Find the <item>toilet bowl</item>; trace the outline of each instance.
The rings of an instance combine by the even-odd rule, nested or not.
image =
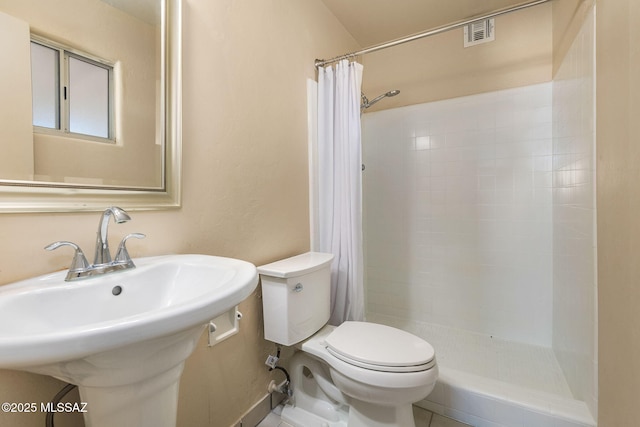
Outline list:
[[[282,420],[295,427],[415,427],[411,404],[425,398],[434,388],[438,374],[434,348],[424,340],[402,330],[374,323],[348,321],[336,327],[326,324],[329,317],[330,271],[333,255],[311,252],[259,267],[258,271],[261,275],[266,339],[282,345],[294,345],[297,350],[290,362],[293,396],[282,412]]]

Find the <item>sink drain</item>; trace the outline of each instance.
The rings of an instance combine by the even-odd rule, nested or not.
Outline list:
[[[122,292],[122,287],[120,286],[115,286],[112,290],[112,294],[116,296],[121,294]]]

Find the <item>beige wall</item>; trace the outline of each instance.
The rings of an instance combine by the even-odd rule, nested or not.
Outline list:
[[[30,63],[30,48],[29,27],[25,22],[4,13],[0,12],[0,50],[5,58],[0,67],[1,76],[0,81],[0,115],[3,119],[3,124],[0,128],[0,168],[1,174],[5,179],[24,180],[32,179],[34,169],[33,160],[32,125]]]
[[[640,156],[640,145],[637,140],[640,133],[640,46],[637,41],[640,36],[640,3],[635,0],[596,0],[596,141],[596,157],[598,296],[598,425],[603,427],[632,426],[637,425],[637,404],[640,393],[640,310],[640,292],[637,287],[640,279],[638,242],[640,238],[640,186],[640,168],[637,160]],[[566,51],[566,44],[590,1],[566,0],[554,3],[554,29],[570,23],[561,39],[559,35],[554,42],[555,48],[554,69]]]
[[[551,4],[545,4],[495,18],[495,41],[467,48],[463,48],[463,29],[461,28],[388,49],[365,55],[362,60],[365,67],[365,76],[362,89],[369,99],[393,89],[399,89],[401,94],[378,103],[367,111],[373,111],[499,90],[550,81],[552,59]]]
[[[201,253],[236,257],[259,264],[309,250],[306,103],[306,79],[316,77],[313,62],[316,57],[328,57],[359,48],[319,0],[184,0],[183,206],[180,210],[161,212],[134,212],[130,223],[110,226],[111,241],[116,242],[126,233],[137,231],[147,234],[147,239],[132,242],[129,249],[133,256],[173,253]],[[181,388],[178,416],[180,427],[203,426],[228,427],[264,395],[270,378],[280,379],[279,373],[269,373],[263,364],[267,354],[274,347],[261,339],[261,301],[257,292],[239,306],[244,315],[240,333],[211,349],[202,341],[186,365]],[[88,253],[92,251],[98,219],[97,214],[0,215],[0,240],[3,244],[0,259],[0,284],[67,267],[71,253],[49,253],[42,250],[44,245],[60,239],[75,241]],[[61,386],[57,380],[5,370],[0,373],[0,400],[21,402],[48,401]],[[0,425],[40,427],[44,424],[44,415],[0,414]],[[74,426],[61,419],[60,425]]]
[[[640,3],[636,0],[598,0],[596,14],[597,50],[597,194],[599,343],[599,425],[603,427],[633,426],[638,424],[638,397],[640,393],[640,192],[640,142],[640,43]]]

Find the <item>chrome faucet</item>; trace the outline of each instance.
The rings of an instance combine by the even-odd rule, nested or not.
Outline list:
[[[98,228],[95,248],[94,265],[104,265],[112,262],[107,236],[108,231],[109,219],[112,215],[116,224],[127,222],[132,219],[123,209],[113,206],[106,209],[103,213],[100,220]]]
[[[73,260],[66,277],[64,281],[70,281],[127,269],[135,268],[135,265],[131,259],[126,248],[126,241],[130,238],[144,238],[146,235],[139,233],[131,233],[124,237],[120,243],[114,260],[112,260],[108,242],[108,227],[109,219],[112,215],[116,224],[128,222],[131,218],[124,210],[115,206],[106,209],[102,214],[99,224],[97,234],[95,252],[94,263],[90,265],[80,247],[72,242],[64,241],[55,242],[45,247],[45,249],[51,251],[63,246],[71,246],[75,251]]]

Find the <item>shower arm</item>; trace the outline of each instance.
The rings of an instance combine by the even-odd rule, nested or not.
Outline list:
[[[361,107],[360,105],[361,110],[368,108],[380,100],[386,97],[392,97],[397,95],[401,92],[400,91],[396,89],[385,93],[377,97],[370,101],[368,99],[365,94],[361,91]]]

